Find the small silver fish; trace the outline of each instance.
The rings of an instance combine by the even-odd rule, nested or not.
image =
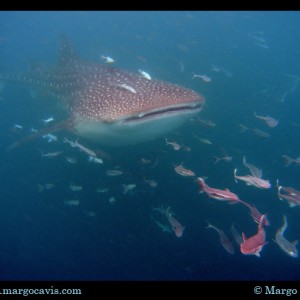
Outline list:
[[[92,156],[88,156],[90,157],[88,158],[89,162],[93,162],[99,164],[103,164],[103,160],[100,158]]]
[[[23,129],[23,126],[16,124],[14,125],[14,129],[21,130]]]
[[[42,120],[44,124],[47,124],[54,121],[54,119],[51,115],[51,117],[47,119],[44,119]]]
[[[135,188],[136,186],[136,184],[129,184],[127,185],[123,184],[123,194],[127,194],[128,192],[129,191]]]
[[[206,228],[211,229],[213,229],[219,234],[220,242],[224,249],[229,253],[233,255],[235,252],[235,250],[231,242],[224,232],[224,231],[215,226],[211,224],[207,221],[208,224]]]
[[[193,74],[192,79],[196,78],[200,78],[205,82],[211,82],[212,79],[206,75],[201,75]]]
[[[82,190],[82,186],[77,186],[73,184],[69,184],[71,185],[69,187],[71,191],[81,191]]]
[[[150,80],[152,79],[150,75],[146,72],[139,69],[138,72],[139,70],[139,72],[145,79]]]
[[[45,139],[48,139],[48,143],[55,141],[59,141],[58,140],[57,136],[54,135],[49,133],[50,134],[48,134],[41,136]]]
[[[96,191],[98,193],[106,193],[109,189],[104,187],[102,188],[97,188]]]
[[[262,177],[262,170],[253,165],[254,164],[247,163],[246,158],[246,156],[243,156],[243,163],[245,167],[247,167],[253,176],[260,178]]]
[[[115,61],[115,60],[108,56],[101,55],[101,59],[104,60],[105,63],[114,63]]]
[[[114,85],[129,91],[134,94],[135,94],[137,93],[135,89],[132,87],[126,84],[114,84]]]
[[[51,152],[43,154],[41,154],[42,157],[46,157],[51,158],[55,157],[63,153],[62,151],[54,151],[56,152]]]
[[[262,120],[263,121],[270,127],[276,127],[278,124],[279,120],[277,120],[269,116],[261,116],[257,115],[254,111],[254,116],[258,119]]]
[[[293,242],[289,242],[283,235],[288,226],[286,217],[284,214],[283,219],[283,226],[279,229],[278,230],[275,237],[275,241],[274,239],[272,240],[278,244],[278,245],[284,252],[293,257],[296,258],[298,257],[298,251],[296,248],[298,241],[296,240]]]
[[[118,176],[123,175],[123,172],[120,170],[107,170],[106,173],[107,176]]]
[[[63,202],[65,203],[64,204],[71,206],[78,206],[80,202],[79,200],[67,200]]]

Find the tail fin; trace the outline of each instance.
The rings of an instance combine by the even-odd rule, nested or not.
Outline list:
[[[281,193],[280,192],[282,188],[282,186],[278,186],[277,184],[278,192],[278,196],[280,200],[283,200],[281,196]]]
[[[236,176],[237,168],[234,169],[234,175],[235,181],[237,184]]]
[[[286,230],[288,226],[287,219],[285,215],[283,215],[283,225],[280,229],[282,235],[283,235],[285,230]]]
[[[242,124],[239,124],[240,132],[242,133],[248,130],[249,128],[246,126]]]
[[[266,226],[270,226],[270,222],[267,217],[267,213],[265,213],[264,216],[265,216],[263,225]]]
[[[165,214],[166,214],[166,216],[169,220],[172,216],[171,210],[170,212],[171,207],[168,207]]]
[[[68,120],[63,121],[56,124],[47,128],[39,130],[39,131],[32,134],[28,136],[26,136],[17,141],[13,143],[7,147],[7,151],[9,152],[21,146],[22,145],[32,141],[35,140],[35,139],[47,134],[50,133],[66,129],[69,130],[71,127],[71,122],[68,118]]]
[[[288,167],[293,161],[294,160],[290,157],[286,155],[282,155],[282,156],[285,160],[285,167]]]
[[[220,160],[221,159],[215,156],[213,156],[214,160],[214,164],[217,164]]]
[[[206,221],[207,225],[206,227],[207,229],[212,228],[213,228],[213,225],[211,224],[210,223],[207,219]]]
[[[206,186],[204,179],[200,177],[198,177],[197,180],[198,184],[199,183],[201,190],[202,191],[204,191]]]
[[[261,228],[265,225],[266,221],[266,215],[262,215],[259,221],[259,228]]]

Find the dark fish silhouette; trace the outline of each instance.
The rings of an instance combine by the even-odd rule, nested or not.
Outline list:
[[[122,145],[135,144],[156,138],[172,130],[200,111],[205,101],[204,97],[193,90],[184,88],[177,85],[157,80],[147,80],[140,74],[136,74],[109,66],[81,61],[67,40],[63,38],[61,43],[58,64],[52,68],[37,67],[31,72],[9,76],[0,76],[0,79],[27,83],[31,86],[43,87],[63,100],[66,104],[70,117],[68,121],[53,127],[54,131],[64,127],[72,130],[78,135],[102,145]]]

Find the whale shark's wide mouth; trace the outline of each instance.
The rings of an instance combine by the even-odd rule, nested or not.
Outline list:
[[[188,114],[195,114],[199,112],[202,108],[203,104],[203,102],[194,102],[186,104],[176,105],[175,105],[158,109],[151,110],[146,112],[142,112],[125,118],[121,121],[124,123],[133,123],[147,121],[154,119],[156,119],[166,117],[171,117],[175,115]]]

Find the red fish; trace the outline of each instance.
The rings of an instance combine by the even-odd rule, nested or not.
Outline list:
[[[259,257],[260,257],[260,253],[263,247],[267,242],[265,240],[266,236],[265,231],[263,226],[265,217],[265,215],[262,215],[258,227],[258,231],[254,236],[247,238],[246,237],[244,233],[242,233],[243,242],[240,245],[240,249],[243,254],[250,255],[255,255]]]
[[[260,178],[253,176],[249,175],[245,176],[238,176],[236,175],[237,169],[235,169],[234,172],[234,176],[236,183],[238,178],[238,180],[240,180],[245,181],[247,185],[252,185],[259,188],[266,189],[271,187],[269,180],[264,180]]]
[[[202,191],[204,191],[208,196],[217,200],[234,201],[240,202],[238,201],[240,201],[237,195],[233,193],[228,189],[222,190],[209,187],[201,177],[197,178]]]
[[[169,206],[166,212],[166,215],[170,224],[172,227],[172,229],[177,237],[181,237],[185,228],[185,226],[182,226],[179,222],[179,221],[172,217],[172,215],[170,211],[169,212],[170,208]]]

